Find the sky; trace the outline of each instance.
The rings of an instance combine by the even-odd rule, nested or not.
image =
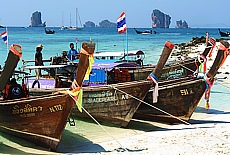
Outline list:
[[[75,11],[77,7],[80,17],[82,25],[83,24],[88,21],[93,21],[97,26],[103,20],[108,20],[115,23],[119,15],[124,11],[126,11],[126,17],[127,27],[134,28],[132,27],[141,28],[148,28],[152,26],[151,14],[154,9],[158,9],[171,17],[171,22],[170,27],[174,28],[177,20],[184,20],[188,23],[189,27],[195,28],[210,27],[215,27],[226,28],[230,27],[229,12],[230,0],[61,0],[3,0],[0,2],[1,6],[0,25],[7,26],[29,26],[31,17],[33,12],[38,11],[42,13],[42,22],[46,21],[47,27],[62,26],[62,22],[66,26],[70,26],[70,14],[72,26],[75,26]]]

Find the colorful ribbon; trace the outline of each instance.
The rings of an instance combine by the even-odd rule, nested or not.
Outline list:
[[[212,38],[210,38],[209,42],[212,46],[210,52],[209,53],[209,57],[212,57],[212,53],[214,48],[216,45],[216,41]]]
[[[88,52],[83,49],[82,48],[81,53],[89,56],[89,65],[86,72],[84,79],[85,80],[89,80],[89,76],[92,69],[92,64],[94,63],[94,59],[93,54],[89,54]]]
[[[206,109],[207,111],[210,107],[209,101],[210,97],[211,87],[213,86],[214,82],[214,80],[210,81],[208,77],[206,76],[204,76],[204,80],[206,85],[205,96],[204,95],[206,102],[206,107],[205,105]]]
[[[152,80],[155,84],[155,85],[152,95],[153,101],[152,99],[153,103],[156,103],[158,100],[159,93],[158,92],[159,87],[158,84],[158,78],[154,75],[153,71],[147,78],[148,80]]]
[[[220,64],[219,68],[222,66],[226,59],[228,54],[229,54],[228,48],[227,48],[221,43],[219,47],[219,50],[223,50],[224,52],[224,57],[221,63]]]

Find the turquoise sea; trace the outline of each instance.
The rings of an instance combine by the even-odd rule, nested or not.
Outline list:
[[[78,48],[80,48],[81,41],[82,42],[91,40],[96,43],[96,51],[124,51],[126,48],[126,34],[118,34],[116,28],[84,28],[78,31],[73,31],[61,30],[57,27],[51,28],[57,32],[54,34],[45,34],[44,28],[40,28],[8,27],[9,46],[12,44],[18,44],[22,46],[23,54],[22,59],[27,60],[34,60],[35,49],[38,44],[42,44],[44,47],[43,52],[43,59],[50,59],[51,56],[60,55],[62,51],[68,50],[70,42],[75,43],[78,39]],[[193,37],[198,37],[205,36],[206,30],[209,34],[209,37],[220,38],[217,28],[200,28],[178,29],[173,28],[167,29],[154,29],[158,34],[144,35],[136,34],[133,28],[128,28],[128,50],[142,50],[145,54],[144,64],[157,63],[160,54],[166,41],[169,41],[175,44],[177,44],[190,41]],[[75,120],[76,124],[76,127],[72,127],[67,124],[66,130],[63,134],[63,140],[58,149],[59,152],[68,153],[78,153],[79,145],[83,145],[81,152],[87,152],[88,148],[84,146],[96,139],[102,138],[105,132],[92,121],[87,123],[81,120]],[[227,112],[230,112],[230,90],[229,86],[224,86],[216,82],[212,88],[211,93],[211,98],[210,100],[211,106],[209,110],[205,110],[205,100],[202,98],[200,103],[196,110],[198,118],[202,119],[203,115],[220,114]],[[23,140],[0,132],[0,153],[15,154],[27,154],[31,148],[35,149],[35,153],[40,150],[45,150],[28,142]],[[0,65],[4,66],[8,51],[4,42],[0,40]],[[129,128],[135,128],[132,130],[139,130],[146,131],[155,130],[158,128],[144,124],[136,124],[132,122]],[[129,130],[122,129],[117,132],[127,133]],[[111,132],[115,134],[116,130],[114,129],[108,128]],[[95,147],[102,150],[104,150],[95,144]],[[6,31],[1,27],[0,32]],[[138,30],[145,30],[145,28],[141,28]],[[22,64],[21,62],[18,65],[19,68]],[[222,31],[227,31],[227,29],[222,29]],[[146,126],[145,130],[143,126]]]
[[[8,32],[9,46],[12,44],[21,44],[23,51],[23,55],[22,59],[34,59],[35,48],[39,44],[44,45],[43,54],[44,59],[48,59],[52,56],[59,54],[64,50],[69,50],[69,43],[71,42],[75,43],[77,38],[78,42],[78,48],[80,48],[80,43],[84,41],[89,41],[91,37],[93,41],[97,44],[96,51],[122,51],[126,50],[126,33],[118,34],[116,28],[84,28],[79,31],[61,31],[59,27],[50,28],[55,30],[57,33],[49,35],[45,34],[44,28],[35,28],[27,27],[29,28],[17,27],[8,27]],[[158,34],[146,35],[137,35],[133,28],[128,28],[128,50],[141,50],[146,53],[146,59],[143,61],[146,63],[156,63],[166,41],[169,41],[175,44],[190,41],[194,37],[198,37],[205,36],[205,32],[208,31],[210,37],[218,38],[220,37],[217,28],[213,29],[203,28],[177,29],[173,28],[167,29],[154,29]],[[0,64],[2,64],[6,58],[7,49],[3,41],[0,44]],[[145,30],[143,27],[137,30]],[[0,31],[4,31],[6,29],[2,28]]]

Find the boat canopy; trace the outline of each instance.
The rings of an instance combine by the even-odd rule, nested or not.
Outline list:
[[[127,59],[131,59],[129,60],[134,59],[135,61],[135,57],[138,55],[144,55],[144,52],[140,50],[136,51],[129,51],[127,56],[127,53],[125,52],[96,52],[94,55],[96,61],[105,60],[113,61],[115,62],[119,60],[119,61],[121,60],[125,60],[125,59],[128,55],[130,57]],[[131,58],[131,56],[134,56],[134,58]]]

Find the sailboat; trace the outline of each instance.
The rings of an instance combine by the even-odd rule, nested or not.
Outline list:
[[[71,26],[71,13],[70,16],[70,27],[68,27],[68,30],[78,30],[82,29],[82,26],[80,18],[77,7],[76,9],[76,27]],[[78,19],[80,23],[80,27],[78,27]]]
[[[61,30],[66,30],[68,28],[64,26],[64,25],[63,12],[62,13],[62,23]]]

